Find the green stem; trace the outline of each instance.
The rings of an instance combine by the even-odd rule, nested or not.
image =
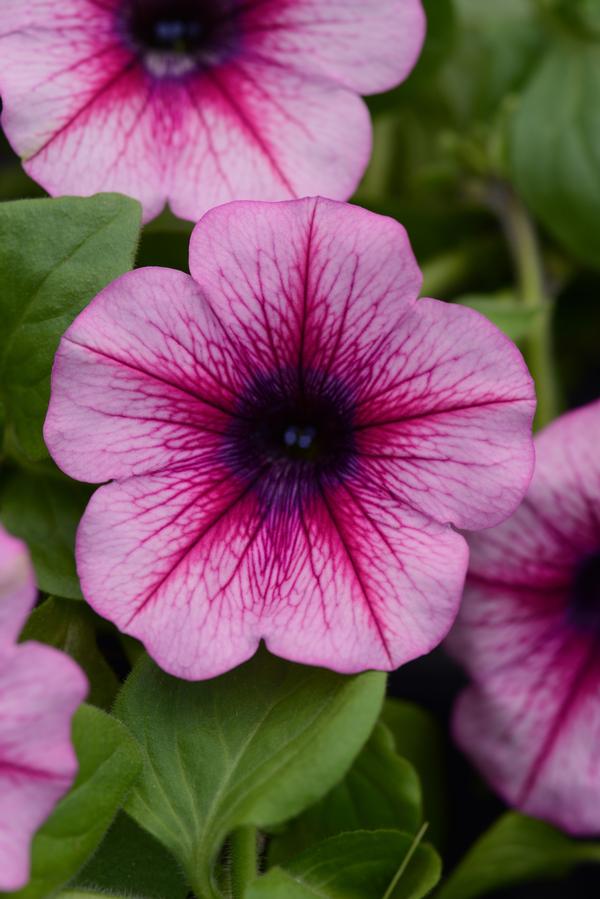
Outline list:
[[[247,887],[257,878],[257,832],[255,827],[245,826],[237,829],[230,837],[230,851],[231,855],[230,866],[231,887],[232,899],[243,899]]]
[[[536,229],[524,205],[512,190],[507,190],[503,195],[501,214],[512,253],[517,274],[519,295],[523,304],[538,311],[525,345],[525,354],[533,377],[537,387],[538,403],[536,418],[536,427],[541,428],[557,417],[559,410],[559,400],[554,357],[553,334],[553,323],[555,303],[547,288],[542,258]]]

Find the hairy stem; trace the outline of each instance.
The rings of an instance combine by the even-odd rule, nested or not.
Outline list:
[[[249,825],[238,828],[230,837],[230,870],[232,899],[243,899],[247,886],[257,878],[257,829]]]

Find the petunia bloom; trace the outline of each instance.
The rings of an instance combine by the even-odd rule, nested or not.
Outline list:
[[[105,289],[65,332],[56,359],[45,437],[56,463],[73,478],[106,484],[94,494],[78,531],[76,554],[84,595],[96,610],[145,643],[151,655],[169,672],[192,680],[214,676],[250,658],[262,638],[276,655],[345,672],[393,668],[431,649],[444,637],[456,613],[467,565],[467,544],[452,526],[476,528],[495,524],[515,510],[529,482],[533,461],[531,427],[535,399],[531,379],[517,349],[482,316],[466,308],[418,298],[421,277],[402,225],[364,210],[328,200],[308,199],[278,203],[235,202],[209,212],[193,231],[189,275],[154,267],[129,273]]]
[[[233,199],[277,200],[318,193],[345,200],[354,192],[371,155],[371,127],[367,107],[359,95],[389,90],[408,76],[421,50],[426,24],[420,0],[99,0],[2,0],[0,31],[0,93],[4,105],[2,123],[9,141],[23,159],[26,171],[52,194],[87,195],[111,189],[141,199],[147,220],[157,215],[168,200],[175,215],[196,221],[207,209]]]
[[[56,803],[69,788],[76,774],[77,764],[70,737],[71,717],[87,692],[86,679],[76,664],[65,655],[49,647],[29,642],[17,646],[14,642],[37,596],[34,578],[25,547],[0,529],[0,891],[20,890],[29,880],[30,845],[33,834],[48,816]]]
[[[470,673],[474,682],[459,700],[454,720],[458,742],[507,802],[532,815],[548,820],[575,834],[600,833],[600,455],[600,401],[559,418],[536,438],[537,465],[532,484],[524,503],[508,522],[471,540],[471,564],[465,600],[449,644]]]

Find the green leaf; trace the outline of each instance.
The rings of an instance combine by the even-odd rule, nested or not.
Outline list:
[[[563,878],[580,862],[600,862],[600,844],[573,840],[555,828],[543,822],[523,816],[517,813],[509,812],[499,819],[474,845],[436,894],[436,899],[473,899],[501,889],[532,881]]]
[[[270,863],[276,864],[293,857],[305,849],[329,837],[349,831],[395,829],[415,834],[421,821],[421,799],[419,781],[412,765],[396,753],[393,738],[387,729],[379,723],[343,781],[315,805],[309,808],[286,828],[282,834],[275,836],[269,849]]]
[[[128,896],[138,893],[149,899],[186,899],[189,891],[182,873],[176,862],[163,846],[125,814],[120,813],[112,825],[100,847],[86,866],[77,876],[72,886],[82,889],[124,894]]]
[[[71,879],[99,844],[140,770],[140,755],[135,743],[121,723],[95,707],[83,705],[75,715],[73,725],[73,739],[80,767],[74,786],[58,805],[53,813],[34,838],[32,852],[32,877],[27,887],[15,893],[5,894],[20,899],[45,899]]]
[[[517,341],[523,340],[529,335],[544,312],[543,307],[536,308],[524,305],[516,296],[513,291],[507,290],[495,294],[481,295],[466,295],[456,300],[460,304],[476,310],[485,316],[512,340]]]
[[[133,267],[140,226],[141,208],[135,200],[116,194],[106,194],[87,199],[73,198],[25,200],[0,204],[0,312],[2,323],[0,334],[0,394],[17,441],[23,453],[32,460],[42,459],[46,454],[42,436],[42,426],[49,399],[51,367],[60,337],[75,317],[104,286]]]
[[[423,817],[428,823],[427,837],[437,847],[443,847],[447,828],[448,808],[448,793],[446,763],[446,748],[444,734],[435,719],[420,707],[412,703],[395,699],[387,699],[384,705],[381,719],[392,734],[396,751],[413,765],[418,775],[421,786],[423,799]]]
[[[334,837],[308,850],[284,868],[276,867],[250,885],[245,899],[344,899],[423,899],[439,881],[441,866],[440,859],[429,845],[414,846],[414,836],[392,831],[362,831]],[[400,872],[400,877],[393,890],[389,890]],[[406,868],[402,869],[411,851]]]
[[[167,676],[146,658],[138,665],[118,698],[116,711],[143,747],[144,772],[127,805],[127,811],[180,859],[196,891],[205,897],[218,895],[212,876],[216,858],[228,834],[244,824],[267,828],[285,821],[316,801],[344,776],[374,726],[383,698],[386,677],[375,672],[349,678],[332,672],[288,663],[261,651],[245,665],[209,682],[189,683]]]
[[[595,267],[600,267],[600,128],[600,45],[583,41],[565,40],[551,47],[524,94],[511,122],[510,159],[513,179],[521,195],[543,224],[561,244],[575,256]]]
[[[49,461],[41,465],[25,470],[10,470],[0,485],[0,517],[7,530],[27,543],[35,569],[38,586],[44,592],[72,599],[82,598],[81,591],[75,565],[74,548],[76,529],[92,492],[92,487],[69,480]]]
[[[454,52],[441,72],[440,89],[449,99],[457,121],[471,128],[476,121],[487,121],[496,117],[500,106],[508,95],[522,88],[545,45],[545,36],[537,21],[531,4],[522,0],[503,0],[499,2],[482,2],[478,0],[454,0],[457,14],[457,33],[459,37]]]
[[[92,704],[107,709],[111,707],[119,687],[119,683],[115,674],[102,655],[97,645],[93,614],[86,604],[61,599],[49,598],[31,614],[21,636],[21,641],[34,640],[53,646],[71,656],[85,671],[90,685],[90,693],[88,699]]]

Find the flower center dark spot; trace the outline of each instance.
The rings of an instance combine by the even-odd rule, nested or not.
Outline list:
[[[583,559],[576,568],[572,582],[569,608],[570,616],[574,624],[584,629],[600,631],[600,552]]]
[[[238,34],[234,0],[125,0],[121,18],[121,30],[127,42],[140,55],[151,72],[158,75],[181,74],[218,64],[235,52]]]
[[[297,496],[299,487],[303,495],[339,480],[348,472],[354,458],[353,407],[347,391],[338,383],[325,383],[315,374],[307,374],[300,385],[295,377],[280,373],[270,377],[260,377],[250,384],[240,402],[227,437],[226,454],[227,462],[237,473],[249,479],[265,472],[265,480],[276,483],[278,492],[291,488]]]

